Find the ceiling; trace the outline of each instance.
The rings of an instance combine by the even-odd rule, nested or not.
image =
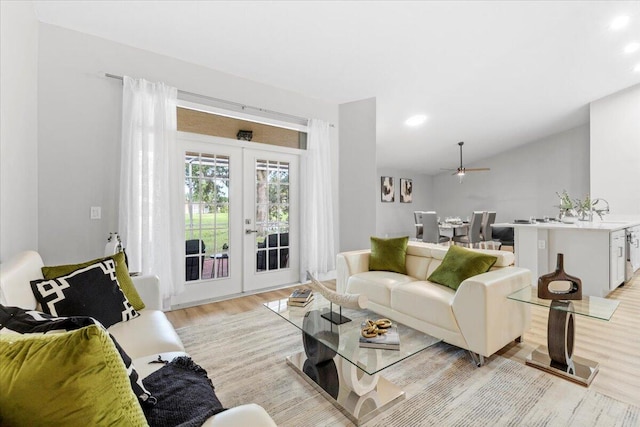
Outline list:
[[[431,174],[459,166],[458,141],[464,141],[465,166],[506,150],[588,122],[588,103],[640,82],[640,72],[632,70],[640,61],[640,50],[626,55],[623,48],[632,41],[640,42],[640,1],[471,1],[465,2],[339,1],[198,1],[34,1],[38,20],[173,57],[336,104],[376,97],[377,107],[377,155],[379,167],[395,167]],[[614,32],[610,27],[613,18],[625,14],[631,19],[626,27]],[[411,128],[403,122],[415,113],[428,116],[425,124]]]

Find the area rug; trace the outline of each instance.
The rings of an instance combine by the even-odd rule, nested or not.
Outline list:
[[[404,389],[407,394],[405,401],[364,424],[368,427],[415,426],[636,426],[640,425],[640,407],[626,404],[599,393],[511,360],[495,355],[481,368],[475,368],[465,350],[441,343],[383,371],[384,376]],[[287,365],[285,357],[302,350],[300,331],[263,307],[246,313],[231,315],[220,323],[181,328],[178,332],[192,358],[207,370],[222,403],[226,408],[252,402],[262,405],[279,426],[350,426],[354,424]]]

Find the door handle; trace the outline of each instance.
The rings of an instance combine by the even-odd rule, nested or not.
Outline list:
[[[257,230],[245,229],[245,234],[249,234],[256,233],[259,231]]]

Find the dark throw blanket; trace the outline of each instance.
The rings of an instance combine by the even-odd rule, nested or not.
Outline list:
[[[176,426],[185,427],[200,426],[210,417],[225,410],[215,394],[214,387],[205,370],[195,363],[188,357],[178,357],[173,360],[143,380],[143,384],[157,399],[157,405],[143,409],[150,427],[172,427]]]

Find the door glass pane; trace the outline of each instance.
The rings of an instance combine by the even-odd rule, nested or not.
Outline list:
[[[258,272],[275,270],[288,268],[289,246],[288,232],[289,228],[289,163],[285,162],[262,160],[256,160],[256,225],[258,232],[256,236],[256,268]]]
[[[185,231],[186,281],[194,281],[206,279],[213,279],[229,276],[228,260],[230,255],[229,240],[229,157],[206,153],[186,152],[185,159]]]

